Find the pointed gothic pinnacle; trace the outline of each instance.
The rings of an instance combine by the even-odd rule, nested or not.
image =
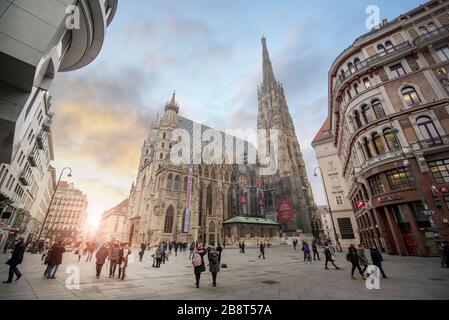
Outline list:
[[[263,81],[264,85],[272,86],[272,85],[276,83],[276,82],[271,62],[267,46],[266,39],[265,37],[262,37],[263,57]]]
[[[172,99],[170,103],[171,105],[175,105],[176,103],[176,91],[174,91],[173,94]]]

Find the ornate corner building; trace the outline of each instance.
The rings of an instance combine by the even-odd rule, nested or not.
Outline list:
[[[329,73],[329,118],[334,141],[342,166],[342,172],[349,188],[349,195],[356,217],[361,240],[367,244],[375,244],[390,254],[427,256],[438,254],[437,245],[443,239],[449,240],[449,70],[449,0],[435,0],[418,7],[389,22],[385,20],[379,27],[360,37],[334,61]]]
[[[151,243],[158,241],[184,241],[217,242],[233,244],[242,240],[252,244],[262,240],[278,244],[280,232],[293,235],[300,229],[305,233],[311,233],[311,216],[315,208],[298,141],[281,84],[275,80],[265,41],[263,38],[263,67],[264,79],[259,91],[259,112],[258,129],[279,129],[279,141],[278,170],[274,176],[262,176],[255,164],[248,164],[247,158],[255,148],[251,143],[197,123],[179,115],[180,108],[176,100],[175,93],[165,107],[165,114],[153,124],[149,135],[144,142],[136,181],[130,192],[126,230],[129,241],[134,245],[142,242]],[[175,146],[173,139],[174,129],[185,129],[188,133],[192,143],[204,144],[202,137],[205,131],[212,130],[224,141],[231,141],[234,148],[239,143],[244,146],[244,163],[237,165],[235,159],[217,164],[194,163],[193,170],[190,213],[187,209],[187,198],[189,165],[176,165],[170,158],[171,151]],[[292,214],[284,219],[280,219],[277,214],[279,202],[285,202]]]

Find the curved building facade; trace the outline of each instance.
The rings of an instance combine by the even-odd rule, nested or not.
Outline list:
[[[361,240],[367,244],[375,244],[389,254],[429,256],[438,254],[438,244],[441,239],[449,240],[449,44],[449,0],[435,0],[427,3],[389,22],[385,20],[379,27],[360,37],[334,61],[329,74],[329,114],[331,129],[342,166],[342,173],[349,188],[349,197],[355,213]]]
[[[114,17],[119,0],[71,0],[9,1],[1,0],[0,5],[0,188],[0,245],[18,235],[31,240],[35,237],[40,229],[52,195],[56,187],[55,173],[50,164],[54,160],[52,126],[51,97],[49,90],[57,72],[79,69],[89,64],[98,56],[104,41],[107,27]]]

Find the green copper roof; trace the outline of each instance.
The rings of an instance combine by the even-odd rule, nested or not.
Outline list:
[[[269,225],[279,225],[278,223],[270,219],[266,218],[253,217],[243,216],[238,216],[224,222],[222,223],[225,224],[237,224],[235,223],[244,224],[250,224]]]

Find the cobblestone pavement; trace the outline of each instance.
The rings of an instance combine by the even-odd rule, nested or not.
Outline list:
[[[380,290],[368,290],[363,280],[351,280],[350,275],[350,265],[346,262],[344,253],[337,254],[337,265],[343,267],[342,271],[324,269],[324,262],[320,261],[310,264],[305,264],[302,258],[302,251],[296,251],[290,247],[273,247],[266,250],[266,260],[258,260],[258,248],[248,248],[246,254],[240,254],[237,249],[224,249],[222,262],[229,266],[222,269],[218,276],[218,287],[212,288],[210,272],[202,273],[201,285],[200,289],[195,289],[193,269],[188,257],[188,252],[173,256],[159,269],[151,268],[152,259],[149,252],[145,254],[143,262],[136,261],[130,264],[127,271],[128,277],[123,281],[107,278],[106,269],[100,279],[96,279],[94,259],[91,263],[76,262],[73,253],[65,253],[64,264],[60,266],[56,280],[43,279],[43,266],[38,255],[26,254],[23,265],[19,267],[25,277],[12,284],[0,284],[0,299],[30,299],[37,300],[72,299],[102,300],[119,299],[151,299],[234,300],[285,299],[292,300],[305,299],[309,300],[348,299],[449,299],[449,269],[442,269],[438,258],[384,256],[384,268],[390,279],[380,281]],[[80,288],[71,290],[66,287],[67,271],[71,266],[78,266],[80,273]],[[8,255],[0,255],[0,280],[6,280],[8,267],[5,263]]]

